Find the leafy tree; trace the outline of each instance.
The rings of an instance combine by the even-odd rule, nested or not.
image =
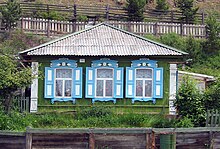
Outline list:
[[[220,51],[220,36],[219,38],[220,32],[220,24],[217,20],[215,15],[214,14],[210,14],[206,21],[206,25],[207,39],[206,46],[208,50],[208,51],[205,52],[208,54],[215,54],[219,49]]]
[[[195,20],[195,16],[199,8],[197,7],[193,7],[193,4],[194,0],[177,0],[177,6],[180,10],[182,13],[183,17],[181,18],[184,24],[185,23],[193,23]]]
[[[146,0],[127,0],[127,4],[125,9],[126,9],[128,13],[129,21],[141,21],[145,18],[143,16],[144,8],[146,4]]]
[[[205,92],[204,97],[204,104],[205,108],[210,110],[211,109],[220,109],[220,78],[217,78],[216,82],[215,82],[211,85],[210,86]]]
[[[6,112],[9,113],[11,108],[12,102],[12,100],[15,94],[15,92],[18,88],[22,88],[27,86],[31,84],[32,77],[31,72],[31,68],[25,67],[27,68],[23,68],[20,66],[18,66],[18,61],[12,57],[9,56],[5,54],[4,54],[0,56],[0,97],[2,97],[4,98],[3,105]]]
[[[156,3],[157,1],[156,9],[158,10],[167,11],[169,8],[168,4],[167,4],[166,0],[157,0]]]
[[[202,99],[202,96],[198,89],[196,87],[195,83],[188,77],[183,77],[183,81],[182,81],[178,91],[176,103],[175,103],[177,108],[178,114],[182,116],[183,118],[185,117],[191,119],[195,127],[196,126],[204,126],[205,122],[205,110]]]
[[[15,27],[17,24],[16,22],[20,19],[21,15],[21,11],[19,3],[15,0],[10,0],[6,3],[7,4],[0,7],[0,11],[2,15],[2,20],[4,24],[6,30],[10,31],[9,32],[10,34],[11,29]]]

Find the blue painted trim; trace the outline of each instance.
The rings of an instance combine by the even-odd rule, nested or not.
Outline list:
[[[54,68],[46,67],[45,68],[45,72],[44,87],[44,98],[54,98]],[[51,79],[53,80],[49,81],[48,78],[48,71],[52,71],[51,74],[52,74]],[[51,95],[48,95],[47,86],[51,86]]]
[[[95,96],[95,69],[91,67],[86,67],[86,83],[85,87],[86,85],[85,97],[88,98],[94,98]],[[87,94],[89,93],[88,86],[91,85],[92,85],[92,95]],[[89,71],[92,71],[92,80],[89,80]]]
[[[63,58],[63,59],[56,60],[52,60],[51,63],[51,67],[54,68],[62,68],[66,67],[75,68],[77,67],[77,63],[76,62],[78,61],[74,60],[71,60]]]
[[[156,103],[156,99],[154,98],[134,98],[132,99],[132,103],[133,105],[135,101],[142,101],[147,102],[148,101],[152,101],[154,105]]]
[[[55,101],[63,102],[72,101],[74,105],[76,102],[75,98],[53,98],[52,97],[51,102],[53,105]]]
[[[96,60],[92,61],[91,67],[114,67],[112,68],[118,67],[118,61],[114,60],[110,60],[106,59],[107,60]]]
[[[74,68],[73,71],[73,75],[72,90],[72,97],[75,98],[82,98],[82,67],[77,67],[79,68]],[[76,95],[75,90],[77,85],[81,86],[80,87],[79,95]],[[76,80],[76,73],[77,69],[80,73],[79,76],[79,80]]]
[[[134,98],[135,97],[135,93],[134,90],[135,92],[134,78],[135,73],[135,69],[131,67],[126,67],[126,89],[125,87],[126,91],[126,98]],[[132,95],[129,95],[128,88],[129,85],[131,85],[132,89]],[[133,71],[132,72],[132,80],[129,80],[129,70]]]
[[[113,95],[114,93],[114,98],[123,98],[123,94],[124,82],[124,76],[123,78],[124,74],[124,68],[122,67],[118,68],[115,68],[114,71],[114,79],[113,77],[114,81],[114,92]],[[117,91],[117,85],[120,85],[120,95],[116,95]],[[120,71],[120,80],[117,80],[117,71]]]
[[[95,101],[99,101],[104,102],[109,101],[113,101],[114,105],[116,103],[116,99],[114,98],[93,98],[92,101],[93,105]]]
[[[154,71],[154,85],[153,89],[154,87],[153,93],[153,97],[156,98],[163,98],[163,80],[164,82],[163,77],[163,68],[155,68]],[[156,86],[159,85],[160,87],[160,95],[156,95]],[[156,80],[156,76],[158,70],[160,73],[160,80],[158,81]]]
[[[153,60],[135,60],[130,62],[133,62],[131,63],[131,67],[142,67],[140,66],[146,67],[150,67],[154,68],[157,67],[157,61]]]

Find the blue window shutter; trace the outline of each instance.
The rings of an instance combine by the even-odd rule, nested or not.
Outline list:
[[[134,76],[134,68],[128,67],[126,67],[126,89],[125,87],[126,91],[126,98],[134,98],[135,94],[135,91],[134,93],[135,89],[134,82],[135,81]]]
[[[155,68],[154,71],[154,90],[153,92],[154,98],[163,98],[163,68]]]
[[[54,98],[54,68],[46,67],[45,68],[45,78],[44,93],[44,98]]]
[[[95,69],[90,67],[86,67],[86,92],[85,97],[88,98],[94,98],[95,96]]]
[[[120,68],[115,68],[114,71],[114,98],[123,98],[123,83],[124,77],[123,79],[124,70],[121,66]]]
[[[74,68],[73,71],[73,78],[72,97],[75,98],[82,98],[82,68],[80,67],[76,68]]]

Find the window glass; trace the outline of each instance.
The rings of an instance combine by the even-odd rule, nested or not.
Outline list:
[[[103,95],[104,81],[102,80],[97,80],[97,82],[96,87],[97,85],[96,90],[96,95],[99,96],[103,96]]]
[[[136,72],[136,78],[152,78],[152,69],[137,69]]]
[[[148,97],[152,97],[152,80],[146,80],[145,83],[145,96]]]
[[[113,78],[113,69],[97,69],[97,78]]]
[[[105,90],[106,96],[112,96],[113,82],[113,80],[106,80],[106,85]]]
[[[56,78],[72,78],[72,69],[56,69]]]
[[[143,81],[141,80],[137,80],[136,83],[136,96],[143,96]]]
[[[65,96],[67,97],[71,97],[71,94],[72,82],[71,80],[65,80]]]
[[[58,96],[62,96],[63,92],[63,81],[61,80],[56,80],[56,91],[55,95]]]

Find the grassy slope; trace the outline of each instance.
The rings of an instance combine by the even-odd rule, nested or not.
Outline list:
[[[126,4],[126,0],[35,0],[36,3],[52,4],[67,5],[72,5],[75,3],[81,5],[105,5],[109,4],[111,6],[123,6]],[[206,12],[211,11],[216,11],[220,12],[220,0],[194,0],[195,2],[195,6],[197,6],[201,9],[198,11],[202,11],[205,10]],[[177,9],[175,6],[174,0],[167,0],[167,1],[170,6],[170,10]],[[156,0],[153,1],[155,2],[148,3],[146,7],[147,8],[155,8],[156,4]],[[4,2],[8,0],[0,0],[0,2]],[[25,1],[23,0],[18,0],[21,1]],[[32,0],[28,0],[30,1]]]

